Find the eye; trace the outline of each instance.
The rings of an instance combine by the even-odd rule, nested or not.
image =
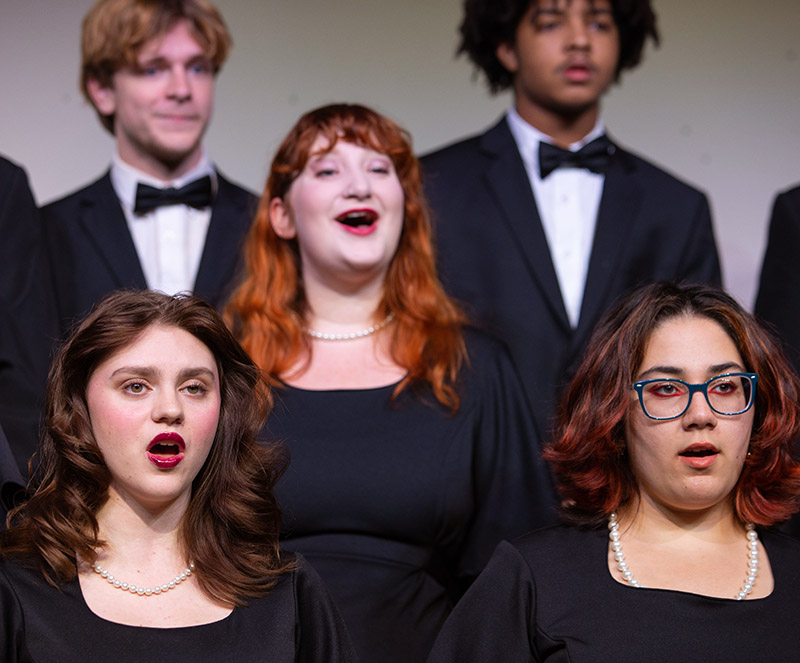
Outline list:
[[[183,389],[186,393],[193,396],[197,396],[205,394],[208,390],[204,384],[200,383],[193,383],[185,386]]]
[[[681,395],[683,393],[682,384],[670,381],[664,381],[662,382],[655,382],[650,384],[648,388],[648,393],[660,397],[672,397]]]
[[[196,74],[201,74],[203,75],[212,73],[212,66],[210,62],[206,61],[199,61],[194,63],[189,67],[189,71]]]
[[[144,393],[147,387],[143,382],[135,381],[126,383],[122,388],[129,393],[134,394],[140,394]]]
[[[738,388],[734,382],[730,380],[723,380],[718,382],[714,382],[710,387],[710,389],[713,393],[721,395],[730,395],[736,392]]]

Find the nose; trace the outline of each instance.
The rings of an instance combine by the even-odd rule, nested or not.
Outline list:
[[[686,411],[682,416],[682,421],[684,428],[697,428],[714,427],[717,422],[717,415],[711,408],[704,394],[700,392],[696,392],[691,395],[691,399],[688,407]]]
[[[172,390],[160,390],[155,396],[153,400],[152,419],[157,422],[173,425],[182,423],[184,418],[183,404],[178,394]]]
[[[590,46],[589,32],[590,28],[582,17],[573,17],[568,21],[567,40],[567,48],[572,49],[587,50]]]
[[[191,88],[188,74],[182,65],[175,65],[170,71],[167,92],[168,96],[181,101],[185,101],[191,98]]]
[[[359,169],[353,169],[350,172],[345,189],[345,197],[350,198],[363,199],[371,197],[371,183],[367,173]]]

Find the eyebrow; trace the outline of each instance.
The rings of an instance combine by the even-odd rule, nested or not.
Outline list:
[[[115,377],[120,374],[129,374],[149,379],[159,377],[162,373],[157,367],[147,366],[123,366],[112,372],[111,377]],[[204,377],[213,381],[215,378],[213,371],[204,367],[192,367],[183,369],[179,372],[178,377],[180,381],[188,379]]]
[[[684,369],[678,367],[666,365],[660,365],[649,368],[638,375],[637,381],[647,379],[647,376],[654,374],[663,374],[679,376],[685,376],[686,373]],[[737,362],[727,362],[714,365],[708,367],[707,372],[712,375],[718,375],[736,369],[741,372],[744,372],[744,368]]]

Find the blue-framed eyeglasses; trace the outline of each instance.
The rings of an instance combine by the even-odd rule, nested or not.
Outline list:
[[[635,382],[632,388],[637,392],[640,404],[645,415],[653,420],[668,420],[680,417],[688,410],[693,395],[698,392],[703,394],[710,408],[717,414],[730,416],[741,414],[749,410],[754,401],[758,375],[754,373],[737,372],[724,374],[713,377],[704,383],[693,384],[677,379],[651,379]]]

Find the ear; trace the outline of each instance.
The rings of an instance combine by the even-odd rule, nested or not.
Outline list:
[[[511,43],[505,42],[498,45],[498,46],[495,52],[497,58],[503,67],[512,74],[516,73],[519,67],[519,60],[514,45]]]
[[[112,116],[116,111],[116,102],[115,93],[112,87],[103,86],[96,78],[88,78],[86,84],[88,93],[92,101],[99,113],[105,116]]]
[[[281,238],[287,240],[292,239],[296,237],[296,230],[289,208],[283,199],[276,197],[270,201],[269,212],[270,222],[275,233]]]

